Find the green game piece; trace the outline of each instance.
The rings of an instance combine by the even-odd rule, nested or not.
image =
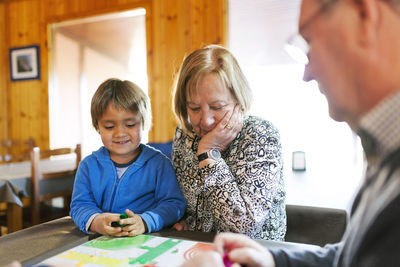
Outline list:
[[[118,221],[114,222],[112,222],[111,225],[113,227],[123,227],[127,225],[128,224],[120,224],[120,222]],[[123,213],[124,214],[120,214],[120,219],[125,219],[130,217],[126,214],[124,213]]]

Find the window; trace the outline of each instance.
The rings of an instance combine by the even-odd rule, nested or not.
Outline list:
[[[306,83],[302,81],[304,66],[294,63],[284,51],[283,46],[289,35],[297,30],[297,23],[300,0],[287,1],[275,0],[266,1],[256,0],[251,1],[229,0],[229,27],[228,32],[229,48],[237,58],[249,82],[254,94],[254,100],[253,107],[250,113],[264,118],[272,122],[280,131],[283,150],[284,172],[287,194],[287,203],[303,205],[322,206],[336,208],[347,208],[360,181],[363,163],[362,151],[359,140],[346,124],[333,121],[329,116],[327,102],[325,98],[319,91],[315,82]],[[293,151],[304,151],[306,159],[306,171],[302,172],[292,171],[292,155]]]

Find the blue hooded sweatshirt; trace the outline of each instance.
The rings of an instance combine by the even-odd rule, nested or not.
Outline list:
[[[80,162],[76,175],[72,197],[70,215],[80,230],[86,233],[86,223],[93,214],[106,212],[117,213],[124,213],[128,208],[141,217],[147,223],[148,232],[154,232],[159,230],[178,221],[184,214],[186,205],[186,201],[177,183],[173,168],[169,159],[159,151],[140,143],[141,152],[138,158],[128,168],[122,176],[118,178],[116,168],[110,158],[108,150],[103,146]]]

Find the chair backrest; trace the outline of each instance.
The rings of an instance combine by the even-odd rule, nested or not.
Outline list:
[[[29,161],[30,158],[29,153],[31,149],[35,146],[35,143],[33,138],[27,138],[29,139],[22,140],[12,139],[8,139],[0,140],[0,163],[6,163],[24,161]]]
[[[160,143],[152,142],[147,144],[151,146],[154,148],[159,150],[168,157],[171,158],[172,148],[172,141],[168,141],[170,142]]]
[[[50,193],[41,192],[40,184],[41,180],[58,178],[63,177],[72,176],[74,177],[79,164],[81,160],[81,147],[79,143],[75,148],[60,148],[56,149],[42,150],[38,147],[32,148],[30,156],[31,160],[31,180],[32,184],[31,189],[32,190],[31,195],[32,223],[34,225],[39,223],[40,219],[40,202],[61,196],[64,197],[70,197],[72,194],[72,187],[63,188],[59,191],[53,191]],[[65,155],[70,155],[75,153],[76,157],[76,162],[73,169],[67,170],[58,169],[50,172],[50,171],[41,170],[40,165],[40,161],[44,159],[49,159],[49,160],[53,157]]]
[[[340,241],[345,231],[347,222],[347,213],[345,210],[328,208],[294,205],[286,205],[287,223],[287,231],[285,241],[312,244],[322,246],[329,243],[335,243]]]

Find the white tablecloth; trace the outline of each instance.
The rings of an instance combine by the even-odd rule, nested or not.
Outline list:
[[[54,172],[72,170],[76,167],[76,160],[75,155],[71,154],[66,156],[56,156],[50,159],[42,160],[41,159],[40,166],[41,171],[45,173],[50,172]],[[31,165],[29,161],[27,162],[20,162],[5,164],[0,164],[0,180],[10,180],[23,178],[27,178],[31,177]]]

